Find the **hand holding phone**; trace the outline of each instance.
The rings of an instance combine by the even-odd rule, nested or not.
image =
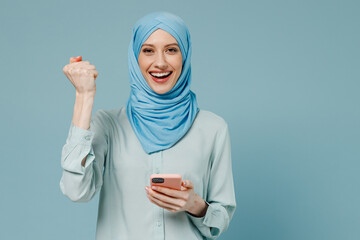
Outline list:
[[[181,186],[182,178],[180,174],[152,174],[150,178],[150,183],[151,187],[153,186],[157,186],[170,188],[172,189],[181,190]]]

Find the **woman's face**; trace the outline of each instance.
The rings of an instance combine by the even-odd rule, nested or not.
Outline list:
[[[182,56],[179,45],[174,37],[167,32],[161,29],[156,29],[143,44],[139,54],[138,61],[140,69],[150,88],[155,92],[159,94],[163,94],[169,91],[173,88],[181,74],[182,68]]]

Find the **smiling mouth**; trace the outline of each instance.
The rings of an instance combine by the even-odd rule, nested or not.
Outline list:
[[[170,72],[158,73],[153,72],[149,72],[149,74],[153,77],[157,79],[164,79],[169,77],[172,73],[171,70]]]

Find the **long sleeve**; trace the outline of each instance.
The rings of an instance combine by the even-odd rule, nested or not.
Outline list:
[[[103,169],[108,147],[108,135],[106,129],[108,123],[106,120],[106,114],[103,110],[99,110],[92,116],[89,130],[86,130],[71,124],[66,142],[62,149],[61,164],[63,171],[62,177],[60,181],[60,188],[63,194],[73,201],[78,202],[85,202],[91,200],[96,193],[100,190],[103,182]],[[87,155],[85,166],[81,166],[81,161]]]
[[[205,216],[200,218],[195,217],[189,214],[188,215],[196,227],[198,228],[202,235],[208,239],[216,239],[220,234],[226,230],[235,211],[236,205],[232,171],[231,156],[231,147],[229,134],[227,124],[225,124],[225,128],[218,132],[212,155],[211,164],[212,162],[206,201],[209,205]]]

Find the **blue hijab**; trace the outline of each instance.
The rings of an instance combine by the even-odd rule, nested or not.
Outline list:
[[[127,103],[127,115],[132,127],[144,150],[148,154],[170,148],[178,142],[189,130],[199,110],[197,105],[196,96],[190,89],[191,77],[191,43],[189,30],[181,18],[170,13],[164,12],[156,12],[147,15],[138,20],[134,25],[128,52],[129,74],[131,89],[130,96]],[[155,92],[150,88],[141,72],[138,62],[138,58],[142,45],[153,32],[158,29],[161,29],[171,34],[178,42],[182,55],[182,71],[180,76],[173,88],[168,92],[163,94],[159,94]]]

